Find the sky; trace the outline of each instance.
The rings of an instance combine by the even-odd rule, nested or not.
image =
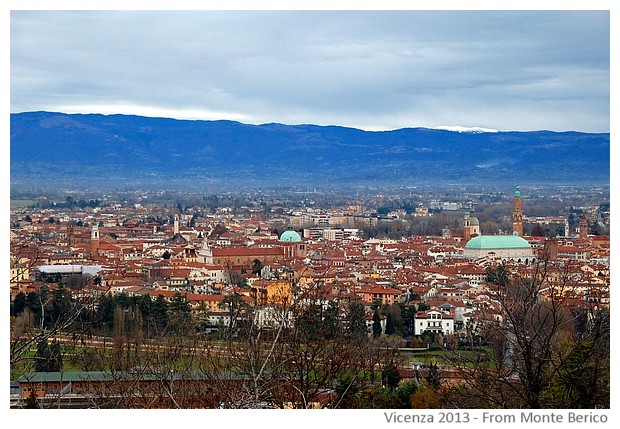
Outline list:
[[[618,10],[611,16],[616,44],[610,47],[610,12],[618,0],[562,0],[443,1],[385,0],[378,2],[382,11],[365,0],[347,1],[297,0],[298,10],[290,10],[292,1],[209,1],[141,2],[161,11],[141,10],[144,6],[133,0],[48,1],[4,0],[0,25],[3,76],[0,95],[11,113],[42,110],[72,113],[118,113],[193,119],[227,119],[250,123],[268,123],[338,125],[374,130],[410,127],[479,127],[500,130],[537,130],[610,132],[610,114],[617,105],[616,69],[609,52],[620,52],[617,45]],[[4,130],[2,168],[5,174],[4,201],[9,202],[9,114],[0,118],[0,129]],[[272,427],[290,427],[283,414],[270,414]],[[382,416],[356,411],[346,417],[380,420]],[[157,414],[158,421],[174,424],[179,414]],[[254,424],[253,414],[234,417]],[[2,221],[8,226],[10,212],[4,209]],[[196,4],[208,4],[210,10],[196,11]],[[403,10],[417,6],[439,10]],[[4,243],[9,243],[8,228],[4,229]],[[312,417],[334,419],[331,414]],[[6,262],[9,247],[4,245]]]
[[[610,131],[610,10],[273,10],[10,10],[10,112],[43,110],[73,113],[130,114],[188,119],[226,119],[255,124],[266,123],[337,125],[373,130],[444,126],[479,127],[500,130]]]

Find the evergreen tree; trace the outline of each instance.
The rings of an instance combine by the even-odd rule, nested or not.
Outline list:
[[[395,327],[394,318],[391,311],[389,311],[386,317],[386,325],[385,334],[388,335],[393,335],[395,332]]]
[[[52,293],[52,298],[50,307],[45,318],[49,317],[50,324],[54,324],[60,319],[68,313],[69,313],[72,306],[72,301],[71,292],[65,288],[63,284],[59,283],[56,288]]]
[[[323,332],[326,339],[332,339],[337,337],[340,333],[341,328],[340,323],[338,312],[338,304],[334,301],[329,301],[327,308],[323,314],[323,319],[322,323],[323,327]]]
[[[380,337],[382,333],[381,318],[378,309],[375,309],[373,315],[373,337],[376,338]]]
[[[495,285],[503,287],[507,286],[510,282],[510,273],[504,261],[501,264],[494,268],[488,268],[486,272],[486,281]]]
[[[400,374],[396,365],[391,361],[382,371],[382,384],[391,390],[393,390],[398,387],[400,380]]]
[[[168,325],[171,329],[179,331],[186,329],[191,320],[191,307],[186,297],[178,293],[172,297],[168,306]]]
[[[252,263],[252,274],[259,275],[260,275],[263,266],[262,262],[258,259],[254,259]]]
[[[17,316],[23,312],[23,311],[26,307],[26,296],[23,292],[19,292],[11,303],[11,313],[10,311],[11,316]]]
[[[48,360],[51,353],[47,340],[42,340],[37,343],[37,350],[34,357],[34,367],[36,372],[48,372],[47,367],[48,369]]]
[[[431,389],[432,388],[437,393],[441,387],[441,380],[439,366],[435,363],[431,363],[428,367],[428,371],[425,379]]]
[[[357,301],[353,301],[349,303],[348,314],[348,329],[349,333],[354,340],[361,340],[367,337],[367,329],[365,317],[365,313],[363,304]]]
[[[34,358],[35,362],[34,363],[35,371],[40,372],[56,372],[61,371],[63,366],[61,349],[60,344],[57,340],[53,340],[52,345],[48,344],[47,338],[38,342],[37,346],[37,350]]]
[[[411,399],[414,394],[418,392],[419,386],[415,381],[411,381],[400,384],[395,392],[396,400],[395,408],[406,409],[411,408]]]
[[[26,399],[25,408],[28,409],[36,409],[40,408],[37,400],[37,396],[35,392],[35,390],[31,390],[31,391],[27,398]]]
[[[150,324],[156,329],[156,332],[161,332],[167,327],[169,319],[168,310],[168,305],[163,296],[159,294],[151,306]]]

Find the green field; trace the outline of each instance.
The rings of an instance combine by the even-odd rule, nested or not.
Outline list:
[[[436,350],[409,352],[402,353],[407,357],[409,362],[418,362],[422,364],[435,364],[448,366],[457,364],[460,365],[468,366],[472,365],[472,362],[478,362],[481,360],[489,362],[492,360],[492,351],[486,348],[479,351],[456,351]]]
[[[23,207],[29,207],[37,204],[38,202],[37,200],[27,199],[11,199],[10,202],[10,208],[13,209]]]

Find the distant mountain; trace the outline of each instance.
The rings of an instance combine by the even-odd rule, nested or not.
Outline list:
[[[252,185],[322,185],[468,183],[608,184],[610,179],[610,133],[551,132],[547,131],[525,132],[464,132],[463,128],[443,129],[408,128],[391,131],[373,132],[336,126],[266,124],[252,125],[229,121],[195,121],[122,115],[70,114],[43,112],[11,114],[10,162],[12,186],[66,186],[70,184],[81,186],[115,187],[179,185],[194,188],[215,184],[235,186]]]

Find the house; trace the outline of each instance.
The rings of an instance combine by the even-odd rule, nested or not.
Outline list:
[[[373,285],[366,286],[362,286],[355,291],[360,295],[365,302],[372,303],[378,302],[381,305],[391,305],[400,302],[400,298],[403,293],[398,289],[389,287]]]
[[[292,296],[292,287],[291,282],[284,280],[271,281],[265,280],[257,280],[252,283],[250,295],[254,301],[255,305],[260,306],[270,304],[285,304],[290,303]]]
[[[450,334],[454,334],[454,315],[451,313],[445,313],[436,309],[430,309],[432,310],[417,312],[414,318],[414,335],[419,336],[426,332],[435,333]]]

